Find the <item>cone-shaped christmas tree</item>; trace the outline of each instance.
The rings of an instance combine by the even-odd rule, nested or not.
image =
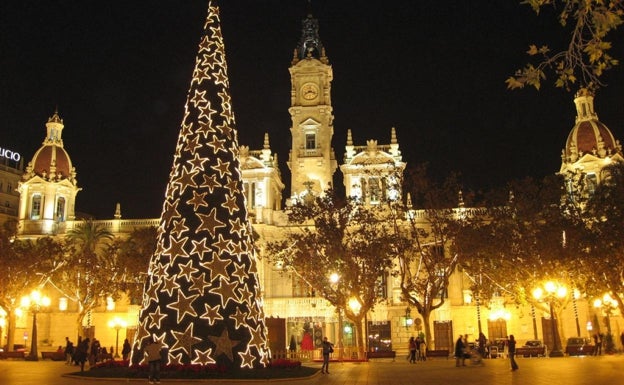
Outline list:
[[[216,364],[231,367],[250,368],[264,366],[268,360],[264,317],[259,297],[259,285],[250,227],[247,217],[241,172],[238,157],[238,146],[229,89],[224,46],[221,33],[218,8],[214,0],[209,3],[209,9],[190,86],[158,231],[157,249],[150,263],[132,361],[133,365],[143,361],[141,349],[150,338],[154,337],[163,344],[168,364]]]

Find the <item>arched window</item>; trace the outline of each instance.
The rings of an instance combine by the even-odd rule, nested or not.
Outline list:
[[[40,194],[36,194],[32,196],[31,205],[31,212],[30,219],[35,220],[36,220],[40,219],[41,215],[42,196]]]
[[[64,197],[59,197],[57,200],[56,208],[55,217],[57,221],[62,222],[65,220],[65,204],[66,202]]]

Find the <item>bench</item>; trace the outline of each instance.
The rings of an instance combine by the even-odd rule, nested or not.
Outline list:
[[[427,358],[432,357],[443,357],[448,359],[450,355],[449,354],[449,350],[447,349],[441,349],[437,350],[427,350],[426,352],[426,356]]]
[[[9,352],[0,352],[0,359],[6,359],[13,358],[24,359],[25,357],[25,352],[23,351],[11,351]]]
[[[42,359],[50,359],[54,361],[62,361],[66,360],[66,356],[64,352],[52,351],[42,351],[41,354]]]
[[[396,356],[396,352],[394,351],[370,351],[372,352],[367,352],[367,358],[371,359],[374,358],[392,358],[394,362]]]

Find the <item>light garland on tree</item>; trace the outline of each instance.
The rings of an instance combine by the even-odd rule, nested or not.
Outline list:
[[[167,364],[214,364],[237,368],[250,368],[266,366],[268,357],[264,316],[259,295],[259,282],[250,225],[248,221],[238,154],[238,145],[230,96],[224,45],[221,33],[218,4],[211,0],[194,70],[161,215],[156,251],[150,262],[133,354],[131,360],[134,365],[144,361],[141,349],[152,336],[162,343],[167,352]]]

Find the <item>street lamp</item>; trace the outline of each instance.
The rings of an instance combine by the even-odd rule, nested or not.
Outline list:
[[[41,309],[50,305],[50,300],[47,296],[43,296],[39,291],[33,290],[29,296],[22,297],[21,302],[21,307],[29,309],[32,313],[33,317],[32,326],[31,343],[31,347],[29,355],[27,359],[31,361],[38,361],[37,342],[37,314]]]
[[[541,287],[536,288],[533,292],[534,298],[538,300],[549,304],[550,312],[551,324],[553,339],[553,349],[551,349],[549,356],[552,357],[564,357],[559,341],[557,327],[554,312],[554,302],[559,299],[564,298],[567,294],[567,288],[559,283],[551,281],[545,283],[543,288]]]
[[[408,329],[413,325],[413,320],[411,317],[411,308],[408,306],[405,311],[405,328]]]
[[[108,326],[116,330],[116,344],[114,358],[120,358],[118,346],[119,344],[119,330],[127,327],[127,322],[123,320],[118,317],[115,317],[115,318],[109,321]]]

